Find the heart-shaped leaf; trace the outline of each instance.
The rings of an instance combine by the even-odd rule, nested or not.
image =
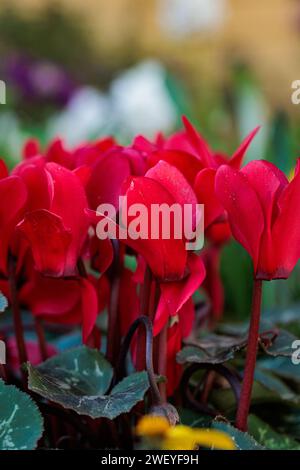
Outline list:
[[[31,398],[25,393],[21,391],[14,386],[5,384],[1,379],[0,381],[0,450],[30,450],[35,448],[43,432],[43,423],[41,415],[38,408]]]
[[[65,408],[73,410],[77,413],[95,418],[104,417],[113,419],[123,413],[129,412],[135,404],[142,400],[149,387],[147,372],[134,373],[120,382],[108,393],[114,371],[111,366],[99,351],[82,346],[66,352],[49,359],[35,368],[28,362],[28,383],[29,389],[50,400],[61,405]]]
[[[233,440],[238,450],[262,450],[265,448],[259,444],[254,438],[247,433],[242,432],[237,429],[229,424],[221,421],[214,420],[211,425],[211,428],[223,431],[229,435]]]
[[[234,358],[236,352],[244,348],[247,343],[247,336],[239,337],[234,337],[223,335],[210,334],[205,337],[201,338],[196,342],[190,345],[185,346],[177,355],[177,360],[180,364],[191,363],[199,363],[220,364]]]
[[[292,348],[293,342],[297,339],[296,336],[285,330],[280,329],[278,335],[269,347],[263,347],[264,351],[269,355],[273,357],[291,357],[294,351],[296,350]]]
[[[234,358],[237,353],[246,347],[247,343],[247,330],[243,328],[236,330],[232,327],[228,327],[232,334],[209,334],[193,341],[187,341],[185,346],[177,355],[177,362],[181,364],[194,363],[220,364],[228,361]],[[296,337],[290,333],[284,330],[277,330],[275,327],[267,329],[267,325],[265,323],[260,331],[260,340],[261,349],[268,355],[274,357],[291,357],[294,351],[292,345]]]

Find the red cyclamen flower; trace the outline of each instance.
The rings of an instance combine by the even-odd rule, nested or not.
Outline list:
[[[300,182],[299,159],[293,180],[289,183],[285,175],[274,165],[265,161],[259,160],[250,162],[242,170],[238,171],[224,165],[217,171],[216,180],[216,193],[227,212],[233,236],[251,254],[256,279],[269,280],[283,278],[288,278],[300,256]]]

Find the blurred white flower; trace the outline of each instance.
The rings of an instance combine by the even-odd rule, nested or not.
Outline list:
[[[92,87],[83,87],[73,95],[66,108],[61,112],[53,116],[48,123],[48,134],[50,139],[58,135],[66,140],[67,144],[71,146],[76,145],[91,138],[95,138],[103,134],[108,121],[110,107],[108,98],[96,89]]]
[[[49,140],[58,135],[66,140],[67,144],[71,146],[92,138],[96,138],[102,135],[113,133],[126,142],[131,139],[138,133],[142,133],[149,137],[153,137],[158,131],[169,132],[174,128],[178,115],[177,107],[171,97],[166,84],[166,71],[160,63],[155,61],[145,61],[122,73],[112,82],[108,93],[104,94],[92,87],[84,87],[75,93],[64,110],[51,117],[48,123],[47,130]]]
[[[225,18],[227,11],[227,0],[160,0],[159,13],[159,20],[163,29],[175,36],[183,36],[193,32],[204,31],[213,31],[219,28],[222,24]]]
[[[160,63],[155,61],[145,61],[126,71],[113,81],[110,92],[114,118],[120,133],[126,136],[131,137],[139,133],[143,133],[151,138],[157,131],[167,132],[173,129],[176,122],[177,116],[177,112],[176,107],[168,91],[166,84],[166,71]]]

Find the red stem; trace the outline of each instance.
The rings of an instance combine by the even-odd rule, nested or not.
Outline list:
[[[141,316],[149,317],[150,300],[151,296],[152,274],[150,269],[147,265],[144,276],[144,281],[141,290]],[[145,370],[146,364],[146,334],[144,329],[140,328],[138,331],[137,344],[137,360],[136,369],[139,371]]]
[[[35,329],[38,340],[39,348],[42,361],[45,361],[48,357],[46,340],[43,322],[40,318],[36,317],[34,317]]]
[[[166,377],[167,367],[167,341],[168,327],[168,323],[166,323],[159,335],[158,358],[158,374],[162,376]],[[163,402],[166,402],[167,397],[166,394],[166,382],[163,382],[158,385]]]
[[[261,309],[262,287],[262,280],[254,280],[251,317],[248,340],[246,361],[241,394],[236,417],[236,427],[242,431],[247,431],[247,421],[250,407],[252,387],[253,387],[254,376],[259,336],[260,315]]]
[[[19,361],[20,365],[27,362],[27,355],[26,346],[24,338],[23,324],[18,302],[16,281],[15,272],[15,261],[13,257],[9,254],[8,264],[9,278],[10,292],[11,304],[12,308],[13,316],[14,327],[17,345]]]
[[[114,257],[112,269],[112,281],[111,288],[109,309],[108,314],[108,321],[107,344],[106,356],[109,362],[114,366],[116,366],[117,361],[121,342],[119,326],[118,309],[119,311],[119,300],[120,278],[121,265],[119,244],[113,239]]]

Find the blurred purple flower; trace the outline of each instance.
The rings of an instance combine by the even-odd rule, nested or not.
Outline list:
[[[58,105],[65,105],[69,100],[76,88],[75,82],[63,68],[52,62],[44,60],[38,61],[32,60],[25,56],[17,55],[13,55],[8,58],[6,63],[5,72],[7,82],[17,89],[21,96],[25,99],[31,101],[51,101]]]

